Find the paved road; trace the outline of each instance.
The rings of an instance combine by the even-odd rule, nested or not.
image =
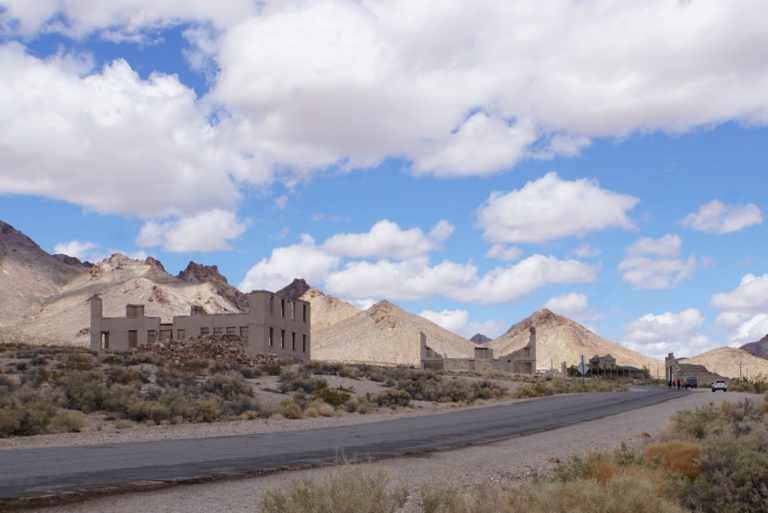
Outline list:
[[[670,392],[664,388],[637,389],[627,393],[592,393],[554,397],[524,402],[430,415],[407,417],[387,421],[309,430],[199,439],[173,440],[77,447],[14,450],[0,452],[0,507],[21,498],[126,486],[148,481],[179,482],[236,473],[253,473],[301,466],[329,464],[343,457],[352,459],[390,457],[492,441],[551,429],[615,414],[682,396],[685,392]]]

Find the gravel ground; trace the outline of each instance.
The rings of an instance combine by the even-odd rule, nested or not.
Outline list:
[[[361,469],[380,470],[389,475],[393,483],[407,486],[414,493],[421,484],[445,481],[460,487],[468,487],[483,483],[497,483],[503,485],[514,485],[525,481],[535,474],[547,473],[559,462],[573,455],[596,450],[610,450],[625,442],[632,446],[639,447],[662,434],[672,415],[677,411],[704,405],[710,402],[735,401],[745,396],[762,402],[762,395],[738,393],[713,394],[705,389],[678,399],[629,412],[550,431],[493,443],[437,453],[421,457],[391,459],[358,465]],[[330,472],[328,468],[277,473],[262,477],[176,487],[163,490],[98,498],[83,502],[39,510],[48,513],[56,513],[152,511],[156,513],[216,513],[257,512],[260,495],[266,490],[280,486],[290,480],[321,477]],[[415,503],[411,500],[402,513],[411,513],[417,511]]]

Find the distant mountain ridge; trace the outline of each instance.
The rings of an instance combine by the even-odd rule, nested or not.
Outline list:
[[[492,339],[483,334],[479,333],[474,334],[469,340],[474,343],[480,345],[478,344],[483,344],[492,341]]]
[[[748,343],[740,347],[740,349],[749,353],[759,358],[768,359],[768,334],[758,341],[754,342]]]
[[[745,377],[758,377],[756,376],[768,377],[768,360],[753,355],[741,349],[726,347],[721,347],[706,352],[691,358],[680,358],[681,363],[689,363],[703,365],[710,371],[732,379],[740,376]]]

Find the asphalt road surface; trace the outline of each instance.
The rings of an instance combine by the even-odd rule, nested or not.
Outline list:
[[[26,498],[142,486],[149,483],[187,482],[236,474],[250,474],[297,467],[331,464],[342,459],[361,459],[399,456],[493,441],[552,429],[623,412],[682,396],[687,392],[669,391],[665,388],[644,388],[622,393],[587,393],[532,400],[523,402],[436,414],[401,418],[394,420],[318,429],[237,436],[98,445],[94,446],[12,450],[0,452],[0,505],[9,505]]]

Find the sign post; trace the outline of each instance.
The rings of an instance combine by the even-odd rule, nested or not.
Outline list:
[[[577,368],[580,374],[581,372],[583,385],[585,385],[585,376],[588,369],[587,365],[585,363],[584,355],[580,355],[580,363],[578,367]]]

